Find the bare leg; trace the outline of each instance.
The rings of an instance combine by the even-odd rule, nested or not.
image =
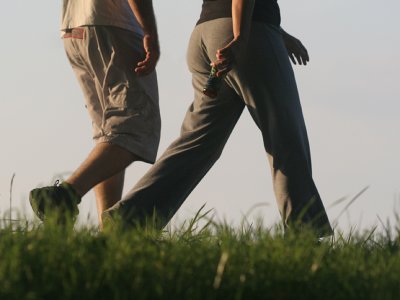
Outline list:
[[[91,152],[88,157],[80,166],[66,181],[68,183],[72,185],[78,194],[82,197],[91,189],[100,183],[121,172],[134,161],[139,159],[136,155],[116,145],[108,143],[98,143]]]
[[[125,171],[121,171],[112,177],[96,185],[94,189],[96,197],[97,208],[98,212],[98,216],[100,227],[102,226],[102,220],[101,216],[103,211],[111,207],[118,201],[122,198],[122,195],[124,183]]]

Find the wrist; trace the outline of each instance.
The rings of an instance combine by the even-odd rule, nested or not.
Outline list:
[[[159,44],[158,37],[156,34],[153,34],[145,33],[143,39],[147,40],[147,41],[152,48],[159,48]]]
[[[237,43],[241,41],[242,40],[242,36],[239,34],[241,33],[234,35],[233,40],[232,38],[232,42]]]

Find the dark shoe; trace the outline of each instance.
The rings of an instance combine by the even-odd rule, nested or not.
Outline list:
[[[78,205],[81,201],[81,198],[70,184],[66,183],[59,184],[59,181],[57,180],[54,186],[39,188],[35,189],[31,191],[29,197],[30,203],[35,214],[44,222],[47,215],[53,213],[59,214],[65,217],[70,216],[74,221],[79,212]]]

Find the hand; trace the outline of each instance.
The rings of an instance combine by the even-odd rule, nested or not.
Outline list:
[[[289,57],[293,63],[294,64],[296,65],[296,58],[299,65],[307,65],[307,62],[309,62],[309,57],[307,49],[304,46],[301,42],[301,41],[285,32],[282,29],[282,34],[283,40],[287,50]]]
[[[150,74],[155,68],[157,63],[160,56],[159,44],[157,39],[153,39],[150,35],[146,34],[143,39],[143,44],[146,56],[144,60],[138,63],[136,68],[135,69],[136,74],[140,76],[142,76]]]
[[[216,68],[218,70],[216,75],[219,77],[226,75],[232,68],[235,62],[234,51],[235,53],[235,48],[237,47],[238,41],[237,39],[233,39],[230,43],[223,48],[217,50],[216,56],[217,60],[211,63],[211,66]]]

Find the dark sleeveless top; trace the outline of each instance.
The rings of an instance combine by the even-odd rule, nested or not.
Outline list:
[[[253,21],[262,22],[275,25],[280,26],[281,19],[279,6],[277,2],[279,0],[255,0],[255,5],[253,13]],[[215,19],[228,17],[232,17],[232,0],[203,0],[202,10],[199,21],[196,23],[198,24]]]

